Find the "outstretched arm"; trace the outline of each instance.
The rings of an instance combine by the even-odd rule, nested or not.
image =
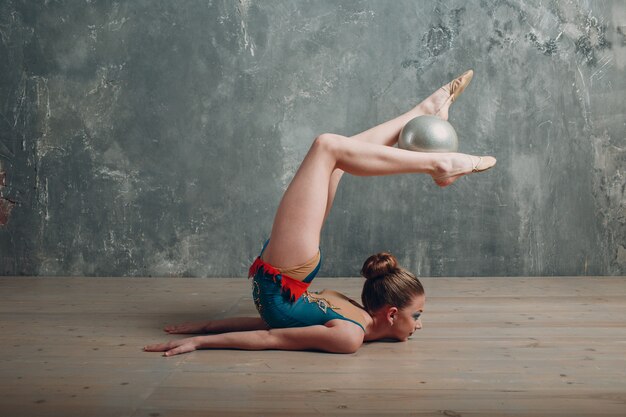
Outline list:
[[[233,318],[228,318],[215,320],[211,320],[203,322],[191,322],[175,325],[166,326],[163,330],[170,334],[195,334],[220,333],[238,331],[263,330],[270,329],[260,317],[235,317]]]
[[[165,352],[164,356],[171,356],[189,352],[199,349],[221,348],[226,349],[259,350],[317,350],[334,353],[354,353],[362,344],[365,333],[355,324],[341,320],[334,320],[325,324],[296,328],[262,330],[226,333],[188,338],[161,344],[146,346],[143,350],[154,352]]]

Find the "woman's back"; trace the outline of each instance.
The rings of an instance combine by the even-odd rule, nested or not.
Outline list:
[[[304,299],[310,303],[317,303],[320,309],[326,310],[330,309],[342,317],[342,319],[350,321],[360,326],[365,331],[371,318],[367,312],[355,301],[345,295],[333,290],[325,289],[321,291],[312,293],[307,291],[304,295]]]

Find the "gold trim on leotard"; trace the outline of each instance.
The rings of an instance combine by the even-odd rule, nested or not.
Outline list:
[[[326,312],[328,308],[333,310],[342,316],[358,323],[365,329],[366,325],[364,314],[368,314],[352,300],[343,294],[333,290],[324,289],[323,291],[313,293],[306,291],[303,296],[306,301],[317,303],[322,311]]]
[[[310,292],[306,291],[303,296],[306,301],[310,303],[317,303],[318,307],[326,314],[328,307],[336,311],[342,309],[339,307],[334,305],[324,297],[319,297],[313,296]]]

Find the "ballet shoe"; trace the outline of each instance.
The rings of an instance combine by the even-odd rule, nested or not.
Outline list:
[[[442,109],[446,107],[448,103],[452,103],[456,100],[469,84],[473,77],[473,70],[470,69],[464,73],[447,84],[440,88],[448,94],[449,94],[449,97],[435,114],[435,115],[439,115]]]
[[[458,176],[474,173],[483,172],[492,168],[496,165],[496,158],[489,156],[479,156],[478,161],[474,164],[474,159],[469,155],[464,155],[469,157],[472,168],[469,173],[466,168],[457,169],[453,171],[442,176],[436,177],[432,177],[434,181],[439,183],[443,180]]]

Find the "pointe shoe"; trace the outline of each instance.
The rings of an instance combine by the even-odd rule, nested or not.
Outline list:
[[[436,182],[453,177],[473,173],[483,172],[494,167],[496,164],[496,159],[490,156],[479,156],[478,161],[474,165],[474,160],[471,155],[466,155],[470,160],[472,168],[468,173],[466,168],[462,168],[455,170],[450,173],[437,177],[433,177],[433,180]]]
[[[449,97],[435,114],[436,116],[440,113],[442,109],[448,105],[448,103],[453,103],[469,84],[473,77],[473,70],[470,69],[457,78],[453,80],[449,83],[440,88],[450,95]]]

